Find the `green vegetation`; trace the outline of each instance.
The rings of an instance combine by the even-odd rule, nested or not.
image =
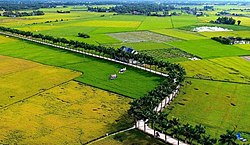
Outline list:
[[[202,60],[191,62],[181,62],[181,65],[185,68],[187,72],[187,76],[199,79],[217,80],[224,81],[237,82],[246,83],[250,83],[250,74],[248,70],[250,69],[250,65],[249,61],[239,57],[230,57],[226,58],[220,58],[214,59]]]
[[[250,116],[248,104],[250,103],[249,94],[249,85],[239,84],[234,83],[218,82],[201,80],[193,79],[187,79],[192,83],[186,83],[182,90],[180,94],[172,104],[165,111],[166,113],[170,113],[169,116],[174,116],[180,118],[181,121],[193,124],[194,125],[200,123],[205,126],[207,131],[214,137],[218,138],[220,134],[224,133],[228,129],[232,130],[235,126],[237,131],[241,132],[244,138],[250,139],[249,133],[250,127],[247,123]]]
[[[162,60],[173,62],[181,61],[185,61],[190,60],[187,58],[192,58],[195,56],[193,55],[188,53],[177,48],[170,48],[166,49],[162,49],[146,50],[140,51],[140,52],[151,56],[157,59]]]
[[[216,21],[209,21],[212,23],[223,24],[234,25],[236,21],[236,20],[231,17],[230,18],[228,17],[218,17]],[[239,25],[241,21],[237,24]]]
[[[128,67],[125,74],[118,75],[118,79],[111,81],[108,79],[111,74],[117,73],[122,68],[125,66],[114,63],[108,62],[103,60],[85,56],[53,48],[42,45],[39,45],[24,41],[19,40],[19,41],[0,44],[0,54],[30,60],[44,64],[56,66],[69,69],[75,70],[83,73],[83,75],[75,79],[77,80],[90,85],[107,90],[128,96],[134,98],[138,98],[142,96],[148,91],[153,89],[155,86],[161,82],[161,77],[148,73],[144,71],[133,68]],[[10,39],[11,42],[12,37],[5,41],[7,41]],[[144,83],[147,82],[147,85]],[[2,38],[4,36],[0,36]]]
[[[108,45],[109,46],[116,47],[114,48],[119,48],[123,46],[130,47],[138,51],[143,50],[153,50],[162,49],[171,48],[171,46],[165,43],[161,42],[135,42],[133,43],[123,43]]]
[[[157,30],[151,30],[154,32],[165,35],[181,39],[188,40],[195,40],[202,39],[206,39],[208,38],[204,37],[201,35],[197,33],[193,32],[186,31],[175,29],[161,29]]]
[[[211,40],[190,40],[188,41],[176,42],[172,42],[168,43],[170,44],[185,51],[198,56],[202,58],[211,58],[220,57],[237,56],[246,55],[250,55],[250,51],[244,50],[234,46],[229,45],[224,45],[218,42]]]

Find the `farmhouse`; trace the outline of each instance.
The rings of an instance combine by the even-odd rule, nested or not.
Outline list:
[[[133,54],[137,54],[139,53],[135,50],[129,47],[123,46],[119,49],[125,52],[127,52]]]

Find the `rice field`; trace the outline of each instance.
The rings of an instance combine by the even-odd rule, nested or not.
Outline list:
[[[207,38],[197,33],[193,32],[186,31],[182,30],[174,29],[159,29],[155,30],[150,30],[153,32],[158,33],[164,35],[173,37],[185,40],[194,40],[203,39],[207,39]]]
[[[81,75],[81,73],[75,72],[71,70],[68,70],[60,68],[56,68],[51,66],[47,66],[32,62],[24,60],[3,56],[0,55],[0,97],[0,109],[2,108],[23,100],[30,97],[35,94],[56,86],[63,83],[73,79]]]
[[[215,41],[211,40],[206,40],[206,39],[204,40],[193,40],[177,42],[169,42],[169,44],[170,44],[185,51],[198,56],[202,58],[212,58],[223,57],[236,56],[249,55],[250,53],[250,51],[249,50],[245,50],[235,46],[229,45],[225,45]]]
[[[200,79],[215,80],[229,82],[248,83],[249,85],[250,81],[250,72],[249,74],[250,65],[249,61],[245,60],[244,58],[236,57],[227,57],[223,58],[220,58],[204,60],[186,62],[182,62],[180,63],[186,70],[188,78],[189,77]]]
[[[140,15],[113,15],[113,13],[106,13],[86,12],[86,6],[48,8],[50,9],[40,9],[45,12],[45,16],[34,16],[18,18],[12,18],[0,17],[0,26],[5,26],[22,30],[75,40],[97,45],[111,46],[117,48],[124,46],[131,47],[140,52],[149,54],[161,60],[179,63],[187,70],[187,81],[191,81],[191,85],[186,82],[181,93],[166,111],[172,116],[179,117],[182,122],[194,124],[202,124],[206,127],[209,134],[218,138],[220,133],[224,133],[226,129],[232,129],[237,125],[237,131],[241,131],[244,138],[250,140],[249,131],[249,107],[250,62],[242,57],[250,55],[250,45],[224,45],[210,39],[210,37],[220,36],[250,37],[250,18],[244,17],[234,17],[242,21],[241,25],[220,25],[208,23],[212,20],[217,20],[215,13],[235,6],[223,6],[215,5],[215,11],[205,11],[210,16],[200,17],[184,14],[180,16],[164,17],[155,17]],[[110,62],[25,41],[6,37],[0,35],[0,55],[5,55],[0,57],[0,82],[5,82],[0,84],[0,138],[0,144],[34,144],[38,142],[44,144],[70,144],[83,144],[91,140],[104,135],[108,132],[112,132],[133,125],[126,113],[129,107],[129,102],[142,96],[161,82],[164,78],[136,69],[127,67],[127,73],[119,74],[117,80],[109,81],[109,76],[116,73],[125,66]],[[162,143],[136,130],[132,130],[100,141],[94,144],[160,144]],[[192,32],[192,29],[199,26],[217,26],[234,30],[229,32]],[[89,40],[77,37],[78,32],[90,34]],[[192,61],[187,58],[198,55],[203,60]],[[72,10],[67,14],[58,14],[56,10]],[[249,13],[236,10],[231,12],[247,14]],[[177,48],[181,51],[172,51],[172,48]],[[246,6],[236,6],[239,8],[249,8]],[[108,4],[101,7],[109,7]],[[53,21],[48,23],[45,21]]]
[[[180,94],[172,104],[164,111],[170,115],[168,116],[173,116],[177,117],[184,123],[189,123],[194,125],[198,124],[202,124],[206,127],[206,131],[212,136],[218,138],[222,134],[228,129],[233,130],[235,126],[237,132],[241,132],[243,138],[250,139],[249,131],[250,127],[248,123],[250,116],[250,111],[248,106],[250,105],[249,92],[249,85],[233,83],[219,82],[202,80],[192,79],[187,79],[187,81],[191,81],[191,85],[186,83]]]
[[[250,50],[250,44],[237,44],[233,46],[236,46],[243,49],[248,50]]]
[[[106,91],[105,91],[72,81],[70,81],[33,96],[26,100],[12,105],[5,109],[0,109],[0,144],[51,144],[52,142],[56,145],[67,144],[83,144],[89,141],[104,135],[107,133],[119,130],[131,126],[131,121],[126,113],[129,108],[128,102],[132,100]]]
[[[80,72],[83,74],[75,79],[75,80],[106,90],[114,92],[133,98],[138,98],[142,96],[152,89],[163,80],[163,78],[145,71],[129,67],[127,67],[127,73],[122,74],[118,74],[119,70],[122,68],[126,67],[126,66],[99,59],[94,58],[83,55],[65,51],[54,48],[36,44],[29,42],[15,39],[18,41],[0,44],[0,54],[8,56],[16,57],[33,61],[44,64],[68,69]],[[109,80],[109,75],[117,73],[119,78],[113,81]],[[3,36],[0,36],[0,40]]]

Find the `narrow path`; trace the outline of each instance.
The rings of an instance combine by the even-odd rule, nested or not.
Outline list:
[[[154,110],[154,111],[159,112],[163,111],[165,107],[169,105],[172,100],[173,102],[173,100],[177,95],[179,91],[180,86],[177,86],[176,90],[171,94],[163,100],[162,101]],[[136,124],[136,128],[137,128],[142,131],[153,136],[155,135],[154,133],[154,129],[150,128],[147,124],[144,123],[146,122],[142,120],[138,120]],[[158,132],[159,133],[159,137],[156,137],[163,141],[174,145],[178,145],[178,140],[171,137],[165,134]],[[189,145],[185,143],[184,143],[180,141],[179,140],[179,145]],[[165,135],[166,137],[167,140],[165,140]],[[144,127],[145,126],[145,129]]]
[[[143,70],[159,75],[166,77],[168,77],[168,75],[164,73],[163,73],[150,69],[140,66],[129,63],[124,62],[117,60],[102,56],[101,56],[94,54],[86,52],[84,52],[76,50],[66,47],[53,44],[36,40],[29,38],[28,38],[21,36],[9,33],[3,32],[0,31],[0,35],[1,34],[17,38],[30,41],[41,44],[54,47],[70,51],[78,53],[83,54],[97,58],[98,58],[114,62],[129,66]]]
[[[95,140],[89,142],[86,144],[91,144],[99,141],[109,137],[112,136],[125,132],[136,128],[135,127],[134,125],[133,127],[126,129],[116,132],[109,134],[107,134],[107,135]]]

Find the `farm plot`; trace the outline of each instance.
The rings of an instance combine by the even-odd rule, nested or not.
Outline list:
[[[135,32],[131,32],[117,33],[110,33],[109,35],[121,41],[126,42],[143,42],[147,41],[162,42],[167,42],[176,41],[177,39],[175,38],[162,35],[146,31],[139,31]]]
[[[206,39],[207,39],[207,38],[197,33],[188,31],[181,30],[175,29],[159,29],[155,30],[150,30],[150,31],[164,35],[165,35],[181,39],[188,40]]]
[[[249,90],[249,85],[233,83],[219,82],[191,79],[186,80],[191,81],[191,85],[187,84],[183,87],[180,94],[176,99],[164,112],[169,113],[169,116],[174,116],[179,118],[181,122],[185,123],[189,123],[194,125],[201,124],[205,126],[208,133],[214,137],[219,138],[219,135],[225,133],[226,129],[233,130],[237,125],[236,131],[241,132],[244,138],[250,139],[250,127],[249,123],[250,113],[250,109],[248,106],[250,105]]]
[[[163,80],[163,78],[157,75],[141,70],[135,68],[127,67],[127,72],[123,74],[119,74],[117,79],[112,81],[108,79],[111,74],[117,73],[122,68],[126,67],[126,66],[99,59],[94,58],[83,55],[65,51],[54,48],[36,44],[29,42],[25,41],[17,40],[17,42],[11,42],[7,44],[0,44],[0,54],[15,57],[22,58],[38,62],[44,64],[62,67],[67,69],[76,70],[83,73],[83,75],[79,76],[76,80],[99,88],[111,91],[127,96],[134,98],[138,98],[142,96],[146,93],[151,90]],[[0,38],[4,36],[0,36]]]
[[[146,30],[159,29],[172,28],[171,19],[168,17],[145,17],[145,18],[141,23],[137,30]]]
[[[177,48],[170,48],[166,49],[162,49],[148,50],[143,50],[139,52],[144,53],[148,55],[152,56],[157,59],[162,60],[168,61],[172,62],[185,61],[189,60],[189,58],[193,58],[195,56],[193,55],[188,53]]]
[[[51,144],[51,143],[60,145],[63,144],[82,144],[111,132],[126,128],[131,126],[132,122],[129,118],[127,112],[129,105],[130,99],[98,89],[84,85],[74,81],[70,81],[32,97],[26,100],[13,105],[5,109],[0,110],[0,144]]]
[[[180,64],[185,68],[187,72],[187,76],[190,77],[201,79],[215,80],[228,81],[233,82],[250,83],[250,75],[249,71],[250,67],[250,63],[246,60],[242,58],[238,57],[229,57],[227,58],[219,58],[215,59],[203,60],[188,62],[181,62]]]
[[[208,58],[225,57],[234,56],[249,55],[250,53],[250,51],[245,50],[231,45],[225,45],[215,41],[211,40],[206,40],[202,39],[204,40],[193,40],[177,42],[169,42],[169,44],[170,44],[185,51],[193,54],[198,56],[202,58]]]
[[[4,56],[0,56],[0,95],[0,109],[4,107],[29,97],[37,93],[58,85],[62,83],[70,80],[80,75],[80,73],[74,72],[69,70],[47,66],[28,61]]]

